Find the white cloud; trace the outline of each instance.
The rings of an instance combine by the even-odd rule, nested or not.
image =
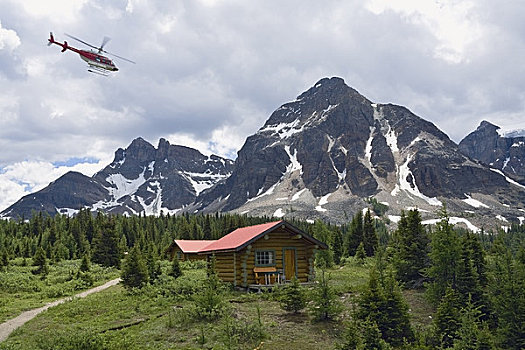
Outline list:
[[[3,28],[0,20],[0,51],[5,50],[9,52],[11,52],[18,47],[21,43],[21,41],[17,34],[15,30]]]
[[[476,16],[474,10],[476,4],[472,1],[449,1],[421,0],[417,1],[411,0],[399,0],[395,1],[383,0],[369,0],[365,6],[371,11],[376,14],[381,14],[389,10],[401,14],[406,21],[423,27],[434,35],[439,43],[434,50],[434,54],[438,57],[450,63],[459,63],[468,59],[468,54],[467,50],[470,45],[482,38],[484,29]]]
[[[21,4],[28,15],[35,17],[46,17],[53,21],[62,23],[75,21],[81,9],[88,0],[48,0],[44,1],[38,0],[30,0],[18,1],[14,0],[14,2]]]

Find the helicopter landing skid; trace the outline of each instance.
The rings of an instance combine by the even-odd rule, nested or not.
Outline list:
[[[106,77],[109,76],[109,72],[107,70],[94,66],[88,66],[88,67],[87,71],[91,73],[92,73],[104,76]]]

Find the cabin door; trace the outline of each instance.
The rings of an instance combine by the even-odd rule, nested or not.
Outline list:
[[[295,265],[296,261],[295,252],[296,254],[295,249],[284,249],[284,271],[285,279],[287,280],[291,280],[295,275],[296,271],[296,267]]]

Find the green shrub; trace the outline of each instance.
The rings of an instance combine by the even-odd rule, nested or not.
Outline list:
[[[283,310],[290,311],[294,313],[298,313],[298,312],[306,307],[306,297],[305,293],[303,289],[300,285],[298,279],[294,276],[292,279],[290,284],[286,284],[279,292],[279,297],[280,305]]]
[[[186,260],[188,261],[184,261],[180,262],[180,267],[184,270],[190,270],[203,269],[207,268],[207,261],[205,260],[196,260],[192,261],[190,260]]]
[[[54,336],[47,338],[43,338],[39,347],[42,350],[104,350],[109,349],[105,346],[103,338],[101,335],[91,331],[84,331],[72,332],[70,331],[66,333],[60,333]]]
[[[195,304],[198,317],[202,319],[211,320],[217,319],[223,316],[226,310],[227,305],[225,301],[224,294],[225,288],[215,274],[211,274],[204,284],[202,290],[194,295],[193,298]]]

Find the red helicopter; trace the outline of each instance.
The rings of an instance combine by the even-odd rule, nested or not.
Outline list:
[[[102,52],[132,63],[136,63],[128,59],[108,52],[103,49],[105,45],[111,38],[104,37],[103,42],[99,48],[68,34],[65,35],[90,47],[97,50],[81,50],[68,45],[66,40],[63,44],[54,40],[52,31],[48,40],[48,46],[55,44],[61,46],[62,48],[61,52],[65,52],[68,49],[79,54],[80,58],[88,63],[88,72],[108,76],[110,72],[114,72],[119,70],[112,61],[111,59],[101,54]]]

